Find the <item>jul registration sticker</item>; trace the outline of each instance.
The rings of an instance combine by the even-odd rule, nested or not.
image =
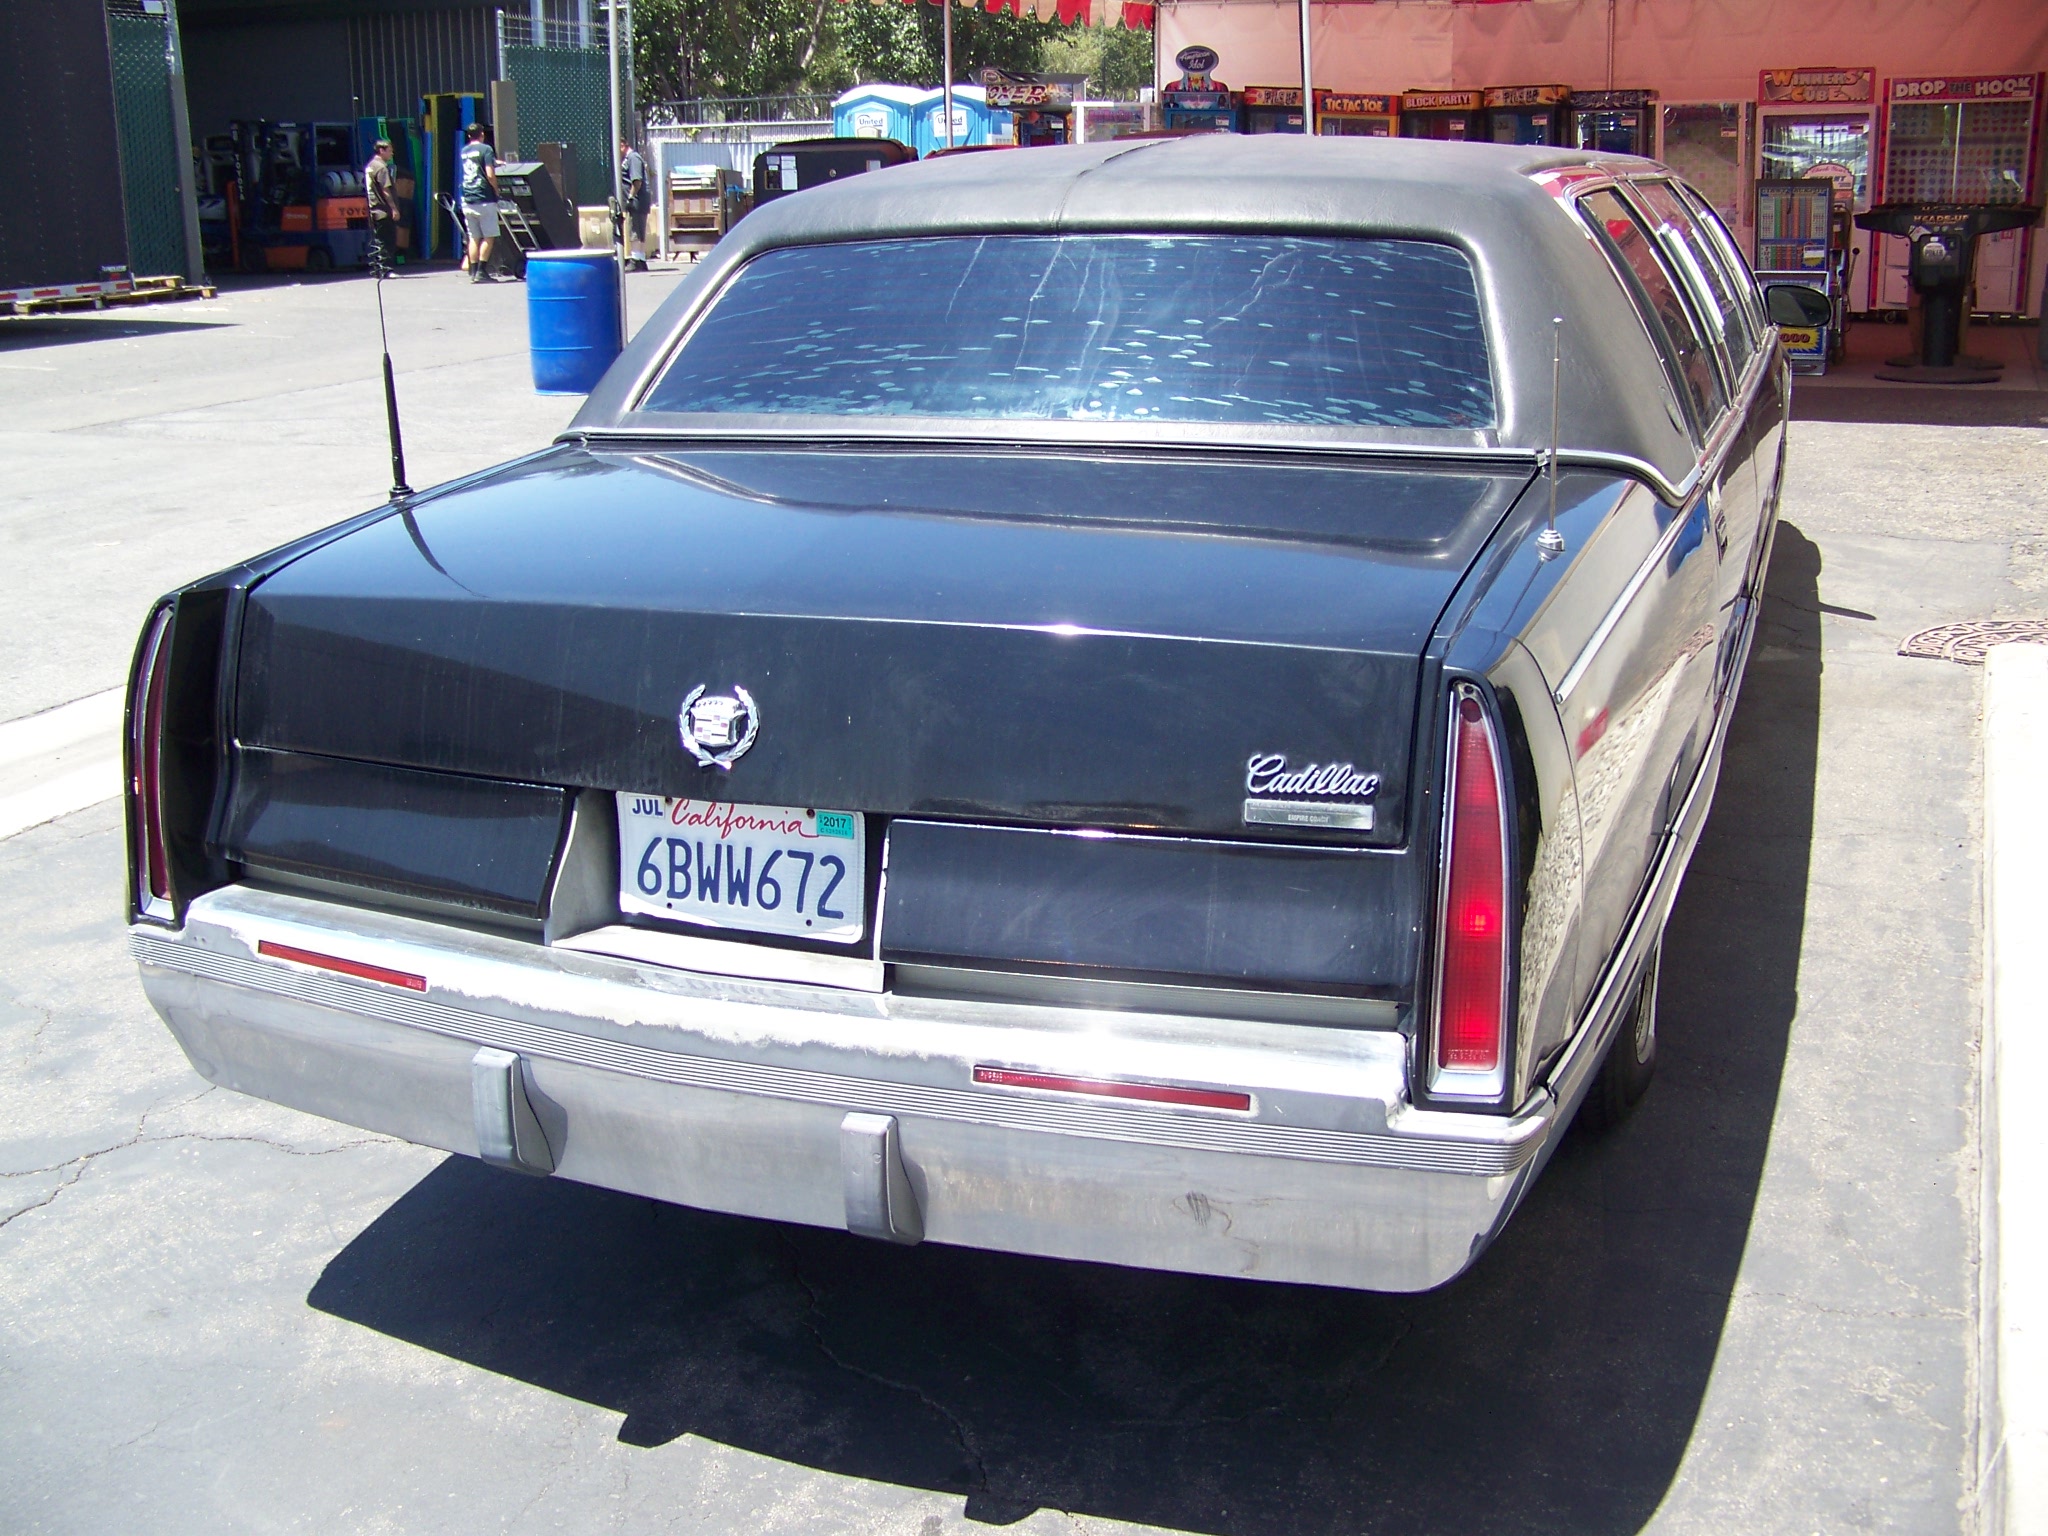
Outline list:
[[[622,912],[747,931],[844,942],[860,939],[865,927],[865,820],[858,812],[756,805],[620,793],[617,798],[620,845],[619,903]]]

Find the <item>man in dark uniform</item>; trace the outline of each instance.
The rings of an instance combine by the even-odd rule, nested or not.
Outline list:
[[[625,265],[628,270],[647,271],[646,248],[646,223],[651,200],[647,183],[647,169],[643,156],[625,140],[620,143],[620,182],[624,198],[624,210],[630,222],[631,239]]]
[[[372,262],[375,270],[388,272],[396,266],[397,243],[396,238],[399,212],[393,166],[393,146],[387,139],[375,143],[373,155],[364,168],[363,176],[372,241]]]

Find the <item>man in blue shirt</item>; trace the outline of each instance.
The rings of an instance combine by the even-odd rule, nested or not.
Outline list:
[[[495,153],[485,138],[486,126],[479,121],[468,126],[466,143],[460,155],[461,203],[467,238],[467,265],[472,282],[492,282],[498,280],[488,267],[498,227],[498,184]]]

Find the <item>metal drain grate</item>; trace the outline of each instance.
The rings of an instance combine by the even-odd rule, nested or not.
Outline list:
[[[1898,655],[1950,660],[1967,665],[1982,665],[1990,648],[1999,644],[2028,643],[2048,645],[2048,620],[2016,619],[1981,619],[1944,624],[1921,631],[1907,638],[1899,647]]]

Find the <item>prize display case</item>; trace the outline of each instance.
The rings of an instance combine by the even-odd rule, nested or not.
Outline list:
[[[1657,92],[1653,90],[1603,90],[1573,94],[1567,110],[1567,132],[1564,142],[1579,150],[1650,157],[1655,153]]]
[[[1960,207],[2021,205],[2034,202],[2042,79],[2038,73],[2006,76],[1892,80],[1887,83],[1881,174],[1882,200],[1887,204],[1936,204]],[[1986,313],[2022,313],[2026,306],[2025,282],[2033,232],[2024,228],[1982,234],[1976,246],[1974,309]],[[1908,306],[1910,240],[1895,234],[1878,235],[1878,305],[1891,310]]]
[[[981,75],[987,105],[994,110],[1008,110],[1012,115],[1014,143],[1021,147],[1064,144],[1077,141],[1073,128],[1075,94],[1072,81],[1013,73],[989,67]]]
[[[1319,135],[1383,137],[1398,136],[1400,101],[1399,96],[1344,93],[1317,89],[1315,93],[1316,131]]]

